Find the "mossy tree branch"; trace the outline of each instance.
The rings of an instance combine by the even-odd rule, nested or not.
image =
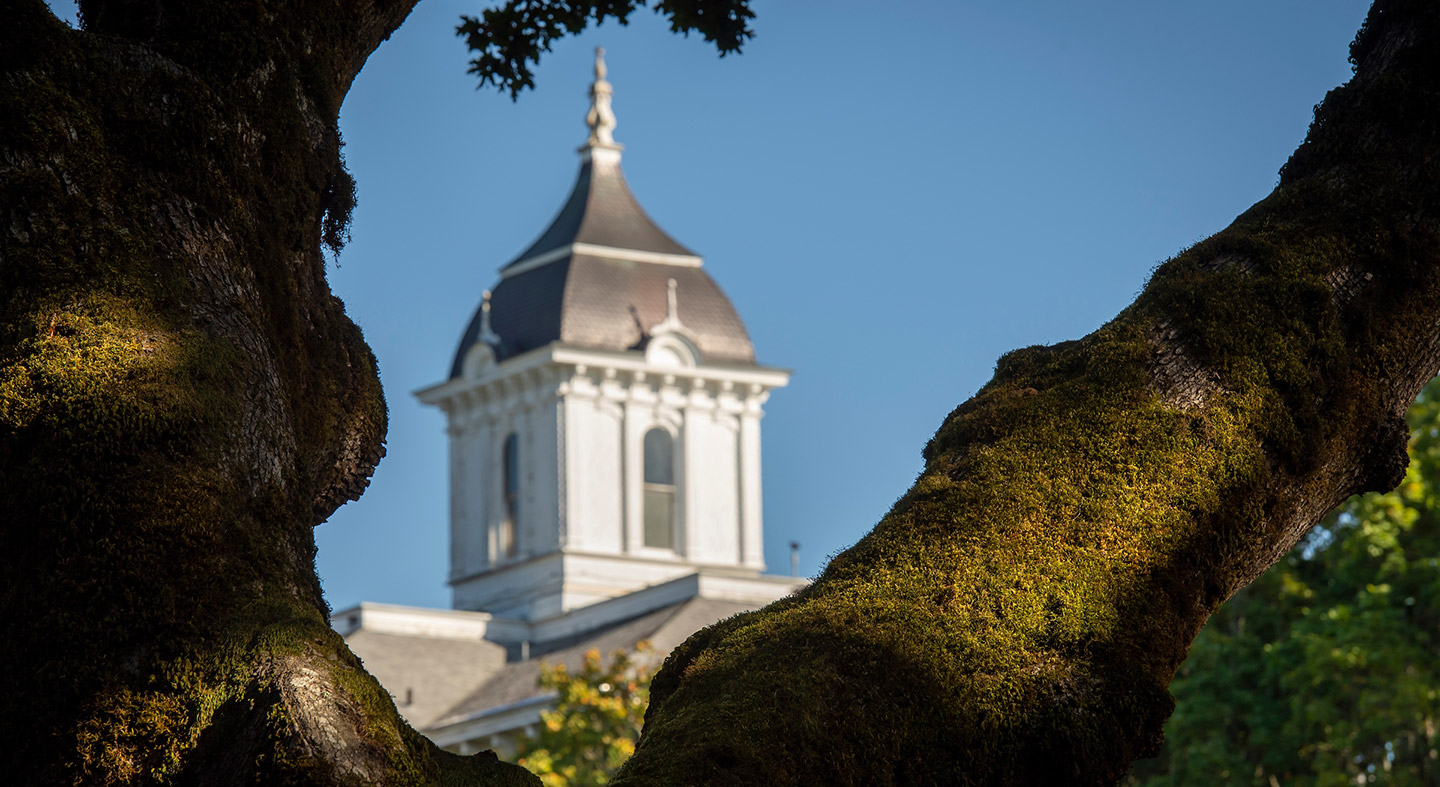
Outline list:
[[[962,785],[1115,784],[1133,759],[1155,754],[1173,702],[1166,689],[1198,629],[1222,601],[1273,563],[1323,514],[1352,493],[1393,487],[1406,468],[1404,410],[1440,366],[1440,6],[1429,0],[1378,0],[1352,47],[1356,76],[1328,96],[1273,193],[1220,233],[1161,265],[1133,306],[1081,341],[1015,351],[1000,360],[993,380],[949,416],[926,448],[923,475],[868,536],[834,559],[812,586],[793,598],[703,630],[673,653],[657,677],[642,739],[616,785],[731,784],[949,784]]]

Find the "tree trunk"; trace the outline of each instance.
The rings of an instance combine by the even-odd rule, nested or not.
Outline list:
[[[1356,77],[1328,97],[1274,192],[1223,231],[1160,266],[1134,305],[1082,340],[1012,352],[1000,360],[993,380],[949,416],[924,451],[926,470],[872,533],[833,560],[814,584],[796,597],[702,630],[672,654],[654,682],[644,734],[615,785],[738,784],[956,784],[993,785],[1116,784],[1134,758],[1155,755],[1173,703],[1166,689],[1197,631],[1220,603],[1282,556],[1313,523],[1348,495],[1398,484],[1406,467],[1404,410],[1440,366],[1440,5],[1430,0],[1378,0],[1352,48]]]
[[[294,0],[288,3],[133,0],[82,2],[86,33],[63,26],[39,0],[0,3],[0,511],[0,554],[5,555],[0,733],[7,755],[4,782],[20,784],[539,783],[532,776],[489,755],[461,758],[441,752],[401,721],[390,699],[330,628],[313,565],[313,527],[362,491],[383,450],[386,415],[373,356],[325,283],[321,239],[342,235],[354,187],[341,164],[336,120],[340,100],[369,53],[403,21],[416,0]]]

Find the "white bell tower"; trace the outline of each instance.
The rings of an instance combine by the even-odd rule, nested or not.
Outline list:
[[[716,588],[732,582],[738,599],[763,570],[760,421],[769,392],[788,383],[789,371],[757,364],[748,334],[730,302],[702,267],[702,259],[656,226],[635,201],[620,169],[621,146],[612,139],[615,122],[601,49],[597,53],[587,141],[580,149],[581,169],[571,196],[550,226],[528,249],[502,268],[493,293],[487,292],[457,351],[449,380],[417,393],[420,400],[445,411],[450,448],[451,534],[450,582],[455,608],[535,621],[699,572]]]

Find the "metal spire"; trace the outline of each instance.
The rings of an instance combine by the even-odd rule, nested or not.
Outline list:
[[[617,124],[611,105],[613,89],[610,83],[605,79],[607,71],[604,59],[604,49],[597,46],[594,66],[595,80],[590,89],[591,104],[586,120],[590,132],[584,148],[602,147],[619,150],[622,146],[614,141],[613,132]]]
[[[482,297],[481,314],[481,323],[479,335],[479,340],[493,347],[498,347],[501,340],[499,336],[492,331],[491,324],[491,294],[490,290],[485,290]]]

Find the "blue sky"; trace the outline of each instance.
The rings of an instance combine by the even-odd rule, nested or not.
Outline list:
[[[352,239],[329,278],[377,354],[391,412],[388,450],[369,491],[318,528],[318,567],[332,607],[364,600],[446,607],[447,455],[441,414],[416,403],[410,392],[443,380],[463,328],[499,268],[539,234],[562,204],[577,169],[593,46],[605,46],[627,176],[640,202],[669,234],[697,251],[747,323],[761,362],[796,369],[791,385],[772,395],[763,427],[766,557],[773,571],[788,570],[788,541],[801,542],[801,572],[808,575],[871,528],[921,469],[920,449],[947,413],[989,379],[997,356],[1017,347],[1076,338],[1094,330],[1134,298],[1154,265],[1222,227],[1275,185],[1276,171],[1303,137],[1315,103],[1349,76],[1347,48],[1369,5],[1361,0],[1212,0],[1206,3],[931,0],[756,0],[756,37],[739,56],[720,58],[702,40],[669,34],[660,18],[645,11],[559,43],[537,70],[537,89],[514,101],[492,89],[476,91],[454,24],[484,5],[456,0],[423,0],[404,26],[369,60],[341,110],[347,161],[360,186]]]

